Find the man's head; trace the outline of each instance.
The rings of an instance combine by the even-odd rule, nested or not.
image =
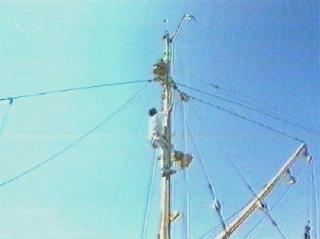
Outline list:
[[[151,116],[153,116],[158,113],[157,112],[156,108],[153,108],[149,110],[149,115]]]

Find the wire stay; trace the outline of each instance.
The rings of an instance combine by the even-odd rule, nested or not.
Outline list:
[[[288,237],[284,232],[282,228],[281,228],[279,224],[272,215],[268,208],[267,208],[263,211],[266,213],[266,217],[269,218],[272,223],[273,226],[276,227],[277,230],[281,236],[285,239],[289,238]]]
[[[117,193],[115,202],[109,215],[108,222],[106,228],[105,238],[108,239],[109,237],[111,227],[115,214],[117,210],[120,198],[122,194],[125,183],[129,174],[129,169],[130,169],[133,162],[134,157],[133,156],[136,151],[138,144],[138,139],[139,139],[143,129],[143,124],[146,120],[147,115],[145,114],[142,121],[141,122],[138,134],[138,136],[137,136],[132,149],[130,153],[129,159],[124,170],[124,173],[122,177],[118,192]],[[148,104],[145,111],[146,112],[149,107],[149,104]]]
[[[188,124],[188,127],[190,131],[190,135],[191,135],[196,146],[197,150],[199,154],[200,161],[203,168],[206,176],[209,183],[209,188],[211,192],[213,197],[213,201],[215,210],[217,213],[220,220],[222,226],[225,231],[226,231],[226,222],[222,213],[222,206],[220,201],[218,198],[214,183],[210,176],[207,166],[201,155],[200,149],[196,139],[195,140],[194,134],[192,128],[190,124]]]
[[[46,160],[29,169],[18,175],[0,184],[0,187],[2,187],[12,182],[13,182],[37,169],[49,162],[53,160],[67,151],[75,146],[81,141],[94,132],[100,128],[114,117],[120,113],[124,110],[136,100],[151,84],[153,82],[150,82],[136,94],[125,104],[116,111],[101,122],[92,129],[72,143],[65,148]]]
[[[184,177],[185,175],[186,187],[186,225],[187,239],[190,239],[191,237],[190,226],[190,215],[191,217],[190,210],[190,191],[189,172],[189,168],[186,168],[184,172],[185,172]],[[184,143],[184,150],[187,154],[188,146],[188,142],[187,137],[188,139],[187,129],[188,115],[187,108],[185,102],[182,102],[183,112],[183,117]]]
[[[291,183],[284,193],[279,199],[274,206],[269,209],[269,213],[273,212],[273,210],[275,210],[285,198],[289,193],[293,187],[295,185]],[[251,231],[247,234],[246,239],[250,237],[257,229],[265,220],[268,216],[268,214],[266,214],[256,225],[255,227],[251,229]],[[306,165],[304,165],[302,169],[300,171],[297,177],[298,179],[306,167]]]
[[[231,163],[245,183],[247,187],[250,191],[254,197],[257,197],[257,193],[254,190],[252,186],[247,179],[242,171],[235,161],[235,160],[227,150],[225,146],[222,143],[217,137],[213,137],[217,144],[224,152],[227,157]],[[209,126],[200,114],[198,110],[191,104],[191,105],[193,109],[196,113],[203,124],[204,125],[205,125],[209,132],[214,136],[216,135]]]
[[[217,143],[222,149],[225,153],[227,157],[230,161],[231,163],[245,183],[247,187],[255,198],[259,197],[258,196],[256,192],[254,190],[252,186],[244,175],[244,174],[233,158],[222,143],[217,137],[213,137],[214,139]],[[279,233],[285,238],[287,238],[287,237],[276,221],[268,210],[266,211],[265,211],[272,222],[278,229]],[[196,108],[191,105],[194,110],[195,111],[202,122],[210,132],[214,135],[215,135],[211,129],[201,116]]]
[[[108,83],[97,85],[81,87],[65,89],[61,90],[57,90],[44,92],[39,93],[22,95],[18,96],[14,96],[5,98],[1,98],[0,101],[13,100],[19,99],[21,98],[34,97],[41,96],[45,95],[50,94],[62,93],[71,91],[84,90],[96,88],[111,86],[125,85],[127,84],[140,83],[153,82],[150,80],[142,80],[138,81],[133,81],[114,83]]]
[[[274,106],[266,103],[251,96],[252,95],[245,94],[236,90],[223,87],[214,83],[210,83],[204,80],[200,77],[185,71],[178,69],[174,69],[179,72],[192,77],[210,86],[214,89],[219,90],[230,95],[234,98],[241,100],[241,101],[254,106],[260,108],[269,113],[275,115],[285,115],[288,117],[294,117],[302,122],[312,125],[314,127],[318,127],[315,123],[288,112],[284,110]],[[249,99],[243,99],[243,97],[247,98]],[[238,95],[242,96],[242,97],[236,96]],[[270,109],[266,109],[267,106]],[[318,134],[320,133],[318,132],[314,132]],[[255,103],[251,102],[254,101]],[[263,105],[264,107],[261,106]]]
[[[146,211],[145,213],[143,226],[142,231],[142,239],[147,239],[148,223],[149,223],[151,204],[154,192],[154,186],[156,173],[157,163],[157,153],[155,153],[153,165],[152,175],[150,181],[148,196]]]
[[[200,239],[204,239],[210,235],[210,234],[217,233],[214,231],[216,231],[221,228],[222,228],[222,225],[220,224],[215,227],[211,229],[200,237]],[[242,208],[226,219],[226,222],[229,222],[242,212],[242,211],[245,207],[244,205]]]
[[[227,157],[231,162],[233,166],[239,174],[244,181],[247,187],[253,195],[255,197],[257,197],[257,195],[252,186],[244,175],[240,168],[239,167],[221,142],[215,137],[214,138],[215,140],[219,146],[220,146],[227,156]],[[278,223],[276,221],[268,211],[266,211],[266,212],[274,225],[278,228],[278,230],[283,237],[286,238],[287,238],[283,231],[280,227]],[[193,109],[197,114],[201,121],[206,127],[208,131],[209,131],[214,135],[215,135],[211,129],[208,125],[203,119],[199,113],[193,105],[191,105]]]
[[[197,88],[192,87],[185,84],[177,83],[177,85],[187,88],[191,90],[195,91],[214,97],[232,104],[234,104],[249,110],[259,113],[272,118],[289,124],[299,128],[320,136],[320,133],[313,130],[305,127],[301,125],[291,121],[280,117],[276,115],[271,114],[244,104],[225,98],[208,92],[201,90]]]
[[[239,114],[227,109],[225,109],[219,106],[203,100],[190,95],[191,98],[197,101],[215,108],[219,110],[223,111],[227,113],[235,116],[242,119],[260,126],[284,136],[288,137],[297,141],[301,143],[305,143],[306,142],[299,138],[286,133],[279,130],[273,128],[257,121],[251,119],[245,116]]]
[[[316,177],[315,164],[315,163],[319,161],[314,160],[312,164],[312,175],[313,187],[313,191],[315,199],[314,203],[315,213],[315,224],[314,222],[315,228],[315,238],[318,238],[319,234],[319,215],[319,208],[318,195],[319,197],[318,190],[317,180],[318,178]]]
[[[1,143],[2,134],[4,130],[6,124],[7,118],[8,120],[9,113],[11,109],[11,107],[13,103],[13,99],[10,99],[9,104],[5,113],[4,117],[0,126],[0,141]]]

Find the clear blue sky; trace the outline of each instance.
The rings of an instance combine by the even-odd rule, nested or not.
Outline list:
[[[175,29],[184,13],[188,12],[198,17],[198,22],[188,22],[176,42],[173,75],[176,81],[243,103],[250,101],[279,114],[290,121],[319,132],[320,99],[319,68],[319,2],[314,0],[298,1],[150,1],[0,1],[0,98],[97,84],[153,79],[152,66],[162,55],[163,47],[162,38],[165,28],[164,18],[169,20],[170,29]],[[155,153],[150,147],[147,138],[147,110],[160,104],[160,87],[154,84],[128,108],[76,146],[59,157],[29,174],[0,188],[0,239],[7,239],[99,239],[104,239],[108,230],[108,238],[121,239],[142,238],[142,229]],[[187,106],[194,137],[189,134],[187,151],[196,157],[190,169],[191,238],[199,238],[219,224],[219,219],[211,207],[212,199],[200,161],[200,155],[207,164],[219,198],[223,202],[223,214],[227,219],[240,209],[253,197],[232,165],[227,154],[235,160],[254,189],[259,192],[300,144],[294,140],[193,100]],[[76,140],[122,106],[146,84],[142,83],[26,98],[13,101],[0,142],[0,184],[49,158]],[[292,169],[295,176],[301,172],[298,182],[272,214],[288,238],[302,238],[304,227],[309,217],[309,179],[313,166],[300,162]],[[319,178],[319,135],[223,101],[180,87],[185,91],[197,97],[304,140],[311,145],[310,152],[314,155],[317,178]],[[157,173],[147,238],[155,238],[158,230],[159,206],[158,179]],[[183,171],[175,176],[174,209],[185,213],[185,183]],[[183,149],[183,122],[181,102],[177,101],[173,142],[176,148]],[[266,220],[249,238],[283,238],[269,220]],[[258,210],[232,238],[245,238],[263,215]],[[290,185],[282,183],[265,202],[272,208]],[[174,225],[174,238],[186,238],[183,218]],[[8,101],[0,101],[0,123],[4,119],[8,106]],[[216,84],[227,90],[233,90],[233,95],[206,84]],[[212,133],[199,118],[194,108],[203,116]],[[312,200],[312,219],[315,224],[314,194]],[[128,172],[124,184],[122,180],[129,162]],[[224,145],[225,151],[216,142],[217,138]],[[111,215],[116,202],[117,206],[113,218]],[[200,154],[192,138],[197,140]],[[266,104],[282,110],[271,109]]]

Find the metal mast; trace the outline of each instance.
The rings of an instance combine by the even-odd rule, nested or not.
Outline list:
[[[161,177],[161,217],[160,230],[159,234],[161,239],[171,239],[170,230],[171,224],[170,220],[171,208],[171,174]],[[173,90],[170,81],[171,49],[171,40],[169,32],[163,37],[164,43],[164,55],[163,60],[167,65],[167,70],[164,83],[162,82],[163,89],[162,100],[162,112],[169,112],[172,103],[172,92]],[[164,135],[169,145],[169,149],[167,150],[159,149],[160,161],[164,162],[163,163],[163,168],[170,170],[172,166],[171,153],[171,125],[170,112],[164,119],[163,125]]]
[[[227,227],[226,230],[221,232],[216,238],[223,239],[229,238],[231,235],[257,208],[264,205],[263,201],[272,191],[278,184],[290,171],[289,171],[292,166],[298,159],[302,157],[306,157],[308,162],[311,162],[312,159],[308,152],[307,145],[304,143],[299,146],[295,152],[288,160],[279,171],[276,175],[262,190],[243,210],[238,217],[233,220]]]
[[[171,76],[171,64],[173,44],[174,41],[179,34],[185,21],[193,19],[193,20],[197,20],[193,15],[185,14],[182,18],[178,27],[173,35],[171,36],[168,28],[166,33],[163,37],[164,45],[164,51],[163,58],[158,62],[157,67],[159,67],[159,74],[153,72],[160,77],[156,78],[155,80],[160,82],[163,89],[162,98],[162,112],[169,112],[164,118],[162,124],[162,134],[170,147],[166,150],[160,147],[159,150],[159,158],[163,172],[161,180],[161,215],[159,235],[159,239],[170,239],[171,237],[171,191],[171,173],[164,174],[164,170],[168,172],[172,171],[172,155],[171,132],[171,121],[170,112],[172,108],[173,104],[173,91],[176,87],[174,82]],[[165,70],[164,74],[160,74],[162,70]]]

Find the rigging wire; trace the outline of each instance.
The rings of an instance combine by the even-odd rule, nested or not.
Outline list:
[[[120,113],[124,110],[136,100],[151,84],[153,82],[151,82],[144,87],[136,94],[125,104],[97,125],[92,129],[79,138],[75,141],[62,150],[57,153],[46,160],[29,169],[10,179],[0,184],[0,188],[10,183],[15,181],[24,176],[39,168],[49,162],[53,160],[67,151],[75,146],[81,141],[94,132],[100,128],[114,117]]]
[[[304,237],[306,238],[310,238],[312,233],[311,229],[312,229],[313,224],[312,215],[312,202],[313,204],[312,195],[313,192],[312,188],[313,184],[312,183],[312,166],[310,172],[310,174],[308,179],[309,186],[308,190],[309,194],[309,199],[307,207],[308,213],[308,220],[306,226],[303,228],[305,229],[304,233]]]
[[[10,99],[9,104],[6,111],[2,122],[0,128],[0,141],[1,143],[2,134],[4,130],[6,122],[8,118],[11,107],[13,103],[13,99]]]
[[[277,230],[282,237],[286,239],[288,238],[284,232],[283,230],[278,223],[271,214],[271,213],[268,209],[266,210],[265,211],[266,215],[271,221],[273,226],[275,226]]]
[[[220,223],[219,225],[215,227],[208,232],[204,234],[200,237],[200,239],[204,239],[208,236],[216,231],[216,230],[221,228],[222,226]],[[242,208],[226,219],[226,223],[227,221],[228,223],[234,218],[241,213],[246,206],[243,206]]]
[[[212,229],[208,232],[204,234],[199,238],[204,239],[208,236],[213,233],[215,233],[218,235],[220,232],[217,233],[215,231],[218,229],[222,228],[222,225],[221,224],[217,226]],[[242,212],[246,207],[246,205],[244,206],[239,210],[229,217],[227,218],[226,222],[230,223],[231,219],[232,220]]]
[[[225,146],[222,143],[217,137],[212,137],[224,152],[236,170],[244,181],[246,185],[255,198],[257,195],[253,188],[246,177],[245,178],[244,174],[231,155],[227,150]],[[192,107],[194,111],[195,111],[202,122],[213,136],[215,136],[216,135],[205,121],[201,115],[200,115],[198,110],[191,104]]]
[[[230,95],[235,98],[240,100],[248,104],[261,108],[266,111],[272,114],[280,115],[280,113],[287,116],[294,117],[311,125],[314,127],[318,127],[315,123],[297,116],[282,109],[276,107],[272,105],[268,104],[253,97],[238,91],[231,89],[229,89],[225,88],[213,83],[210,83],[202,79],[202,78],[179,69],[174,68],[176,69],[175,70],[186,75],[188,75],[206,84],[211,86],[215,89],[220,90]],[[251,99],[251,100],[257,102],[253,103],[240,97],[235,96],[235,94],[239,94],[243,97]],[[269,107],[269,109],[263,108],[261,105],[263,105],[266,107]],[[274,110],[278,112],[274,112],[271,110]],[[319,134],[319,131],[315,133]],[[262,104],[260,105],[257,104],[257,103]]]
[[[270,209],[269,210],[270,213],[277,208],[280,204],[285,198],[291,190],[293,188],[294,184],[290,184],[288,188],[287,188],[285,192],[280,198],[274,206]],[[246,239],[250,237],[256,230],[265,220],[267,218],[267,214],[256,224],[255,228],[254,226],[245,238],[247,238]],[[305,168],[305,164],[302,169],[300,171],[297,177],[298,179],[304,170]]]
[[[186,84],[176,83],[178,85],[189,89],[195,91],[214,97],[232,104],[234,104],[249,110],[262,114],[267,116],[281,121],[292,125],[310,132],[319,136],[320,134],[320,133],[305,127],[301,125],[291,121],[272,114],[260,110],[243,104],[226,98],[207,92],[187,85]]]
[[[172,94],[172,109],[171,113],[173,110],[173,120],[171,120],[171,124],[173,135],[177,134],[176,133],[175,130],[176,130],[175,126],[176,120],[176,113],[177,111],[175,110],[176,106],[176,102],[174,100],[174,91]],[[174,177],[171,177],[171,198],[172,208],[175,208],[175,181]],[[172,230],[172,237],[175,238],[175,230]],[[174,225],[173,223],[172,227]]]
[[[123,191],[123,188],[126,180],[129,173],[129,170],[132,164],[133,160],[133,156],[136,151],[136,150],[138,143],[138,139],[139,139],[143,129],[143,124],[146,119],[147,115],[145,114],[142,121],[141,122],[138,134],[134,143],[132,150],[131,150],[128,162],[124,171],[125,171],[122,177],[119,189],[117,193],[116,199],[111,211],[109,218],[105,235],[105,238],[108,239],[109,237],[110,230],[116,210],[117,209],[120,197]],[[146,112],[149,107],[150,102],[150,100],[148,105],[147,103],[147,107]],[[151,83],[150,83],[146,86],[150,86]]]
[[[214,204],[214,206],[218,215],[224,230],[226,230],[226,223],[224,217],[222,213],[222,206],[218,198],[217,193],[215,189],[215,185],[213,183],[206,165],[201,155],[200,149],[197,141],[194,135],[192,128],[190,124],[188,124],[188,125],[190,132],[191,137],[192,137],[196,147],[199,154],[200,161],[203,168],[205,172],[207,179],[209,183],[209,187],[211,192],[213,196]]]
[[[106,232],[105,234],[105,238],[110,238],[107,236],[109,236],[111,225],[113,221],[115,214],[116,210],[118,207],[119,200],[122,194],[123,190],[127,177],[129,174],[129,170],[131,166],[133,161],[133,157],[132,157],[136,150],[138,139],[139,139],[143,128],[143,124],[144,120],[142,120],[141,123],[140,129],[137,137],[136,138],[133,148],[130,154],[128,163],[126,164],[125,171],[122,177],[118,192],[116,197],[115,204],[114,204],[110,214]]]
[[[257,121],[251,119],[245,116],[239,114],[227,109],[223,108],[219,106],[203,100],[190,95],[191,98],[197,101],[215,108],[219,110],[223,111],[227,113],[235,116],[242,119],[260,126],[267,129],[275,132],[281,135],[288,137],[297,141],[301,143],[305,143],[306,142],[299,138],[286,133],[279,130],[273,128]]]
[[[318,196],[319,196],[318,194],[317,177],[316,178],[315,163],[316,163],[315,158],[312,163],[312,175],[313,185],[315,200],[315,224],[314,222],[315,228],[315,238],[318,238],[319,232],[319,224],[318,226],[319,218],[319,214],[318,216],[319,211]]]
[[[312,196],[313,191],[312,188],[313,187],[312,180],[312,175],[313,177],[312,171],[313,171],[311,166],[311,172],[309,176],[309,204],[308,202],[309,206],[308,204],[309,207],[308,208],[309,220],[308,220],[310,224],[309,225],[311,228],[312,224],[312,201],[313,203]]]
[[[157,166],[156,161],[157,163],[157,153],[155,153],[153,166],[152,175],[150,181],[149,191],[148,196],[147,206],[145,215],[144,222],[142,230],[142,239],[147,239],[147,234],[149,218],[150,218],[150,214],[151,202],[153,197],[154,191],[154,187],[156,171]]]
[[[211,178],[208,170],[205,163],[204,162],[201,155],[200,150],[198,143],[195,138],[194,136],[195,136],[193,132],[192,128],[189,123],[188,127],[190,131],[190,135],[192,138],[196,146],[197,150],[198,151],[201,164],[205,172],[205,174],[209,183],[211,187],[210,188],[215,199],[218,196],[216,196],[217,194],[215,188],[215,186]]]
[[[132,81],[115,83],[108,83],[97,85],[88,86],[82,87],[71,88],[67,89],[50,91],[33,94],[29,94],[17,96],[14,96],[5,98],[1,98],[0,101],[13,100],[19,99],[21,98],[34,97],[41,96],[45,95],[50,94],[62,93],[71,91],[84,90],[96,88],[111,86],[125,85],[127,84],[140,83],[153,82],[150,80],[140,80],[136,81]]]
[[[256,199],[257,197],[257,195],[253,188],[237,164],[233,158],[226,149],[225,147],[218,138],[214,137],[213,137],[214,139],[217,143],[220,146],[227,156],[227,157],[231,162],[233,166],[239,174],[244,181],[247,187]],[[284,238],[287,238],[283,231],[279,226],[279,225],[276,221],[267,210],[266,212],[274,225],[278,228],[279,232],[281,233]],[[194,110],[195,111],[202,122],[211,133],[211,134],[215,135],[211,129],[208,125],[203,119],[197,110],[191,105]]]
[[[185,170],[185,174],[186,188],[186,223],[187,235],[187,239],[189,239],[191,238],[190,225],[190,190],[189,173],[189,169],[188,166]],[[185,102],[182,102],[183,112],[183,117],[184,135],[184,148],[186,154],[187,152],[188,148],[188,144],[187,137],[188,139],[187,130],[188,115],[187,108]]]

